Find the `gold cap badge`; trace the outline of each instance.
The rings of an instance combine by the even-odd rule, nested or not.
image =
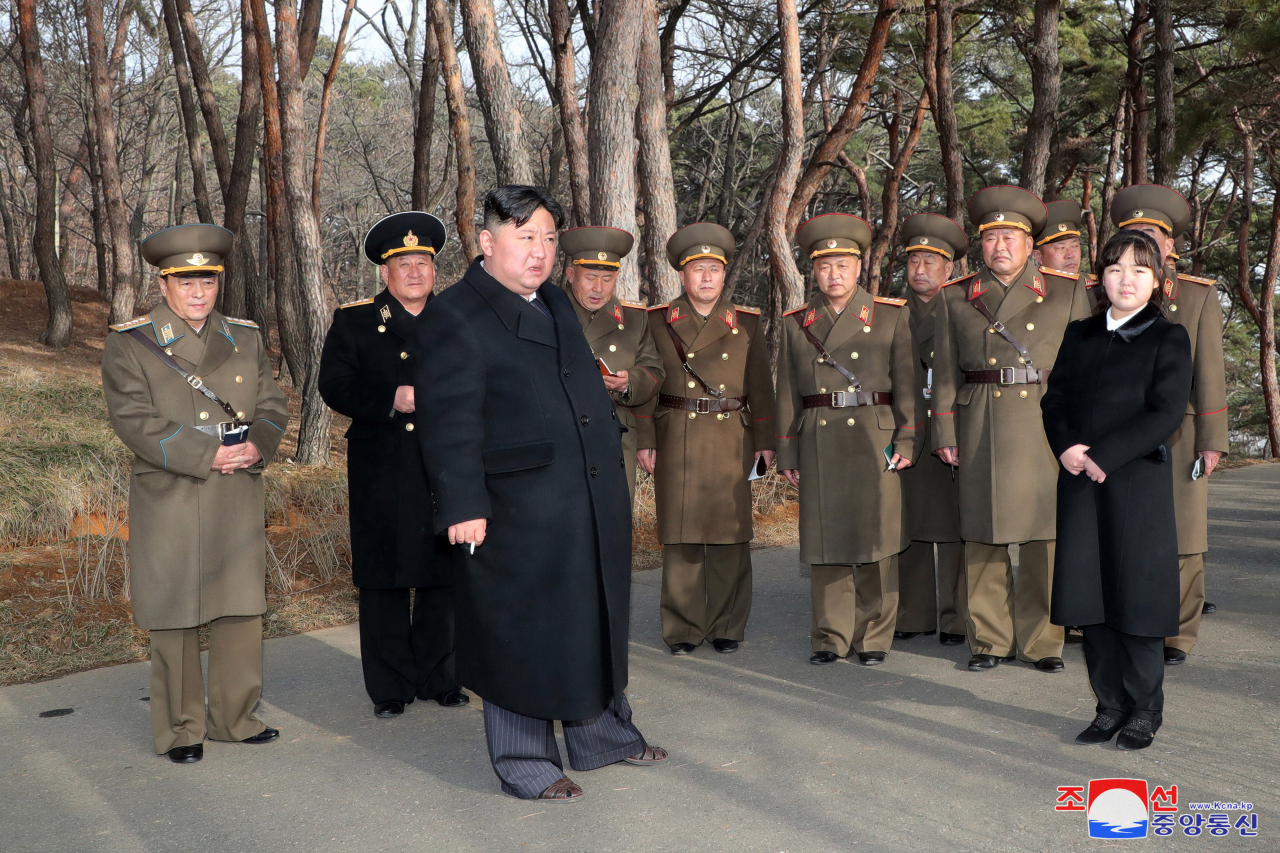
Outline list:
[[[708,245],[703,245],[699,248],[702,253],[707,253],[711,251],[711,247]]]
[[[1067,230],[1067,223],[1059,223],[1057,227],[1057,231],[1063,232]]]
[[[403,239],[403,245],[407,247],[413,247],[418,245],[419,241],[417,236],[410,230]]]
[[[1145,213],[1141,210],[1135,210],[1133,216],[1136,217],[1142,217]]]
[[[1005,217],[1003,213],[997,213],[994,217],[994,221],[1004,221]]]
[[[920,240],[919,244],[922,245],[929,245],[929,238],[927,237],[921,237]]]
[[[603,251],[597,253],[597,259],[602,261],[607,260],[607,253]]]
[[[195,266],[204,266],[208,261],[202,253],[197,252],[187,260],[188,263]]]
[[[835,248],[837,245],[837,241],[834,239],[830,239],[826,242],[827,248]]]

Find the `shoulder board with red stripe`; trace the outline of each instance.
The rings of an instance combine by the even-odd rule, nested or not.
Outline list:
[[[900,307],[907,305],[907,300],[902,298],[897,298],[874,296],[873,301],[877,303],[892,305]]]
[[[941,286],[945,287],[965,283],[979,275],[976,273],[970,273],[970,274],[953,279],[946,282]]]
[[[1086,275],[1086,288],[1092,288],[1098,285],[1098,278],[1092,274]]]
[[[742,306],[734,306],[735,310],[739,312],[755,315],[761,315],[761,310],[759,309]]]
[[[664,310],[668,307],[669,303],[656,304],[658,305],[649,306],[647,310],[651,312],[657,311]]]
[[[619,300],[621,305],[625,307],[644,310],[648,310],[648,307],[642,303],[632,302],[623,300]]]
[[[1072,273],[1043,266],[1039,266],[1039,271],[1044,274],[1067,278],[1072,280],[1076,280],[1080,277],[1078,273]]]
[[[809,306],[805,305],[800,306],[800,307],[784,312],[783,316],[790,316],[796,314],[805,310]]]
[[[1216,285],[1216,279],[1206,278],[1188,275],[1189,274],[1179,273],[1177,278],[1181,281],[1191,282],[1205,286],[1212,286]]]

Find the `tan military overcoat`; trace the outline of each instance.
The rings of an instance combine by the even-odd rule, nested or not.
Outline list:
[[[221,617],[259,615],[265,611],[265,529],[262,472],[280,443],[288,418],[286,397],[275,382],[257,325],[211,313],[199,336],[163,303],[148,315],[113,328],[105,340],[102,368],[104,391],[113,429],[135,456],[130,483],[130,585],[135,624],[150,630],[191,628]],[[184,368],[253,423],[247,436],[264,458],[254,466],[225,476],[210,469],[221,441],[195,428],[229,420],[229,416],[126,332],[136,327],[150,336]]]
[[[889,446],[906,459],[915,460],[923,414],[916,401],[916,374],[907,307],[903,300],[873,297],[860,287],[839,316],[821,294],[783,318],[778,361],[778,467],[800,471],[800,560],[810,564],[869,564],[901,552],[909,542],[900,473],[888,471],[883,451]],[[857,378],[863,392],[890,392],[894,397],[891,405],[803,408],[802,397],[852,390],[846,378],[822,356],[804,333],[806,329],[818,339],[832,358]]]
[[[1030,353],[1035,368],[1051,370],[1068,322],[1091,314],[1085,276],[1072,277],[1029,263],[1007,289],[988,270],[948,283],[939,294],[934,373],[932,436],[934,449],[958,446],[961,529],[962,539],[991,545],[1055,539],[1057,461],[1045,437],[1039,401],[1047,385],[965,384],[964,372],[1020,367],[1018,351],[1000,336],[971,302],[980,295],[995,316]]]
[[[657,448],[655,479],[659,539],[662,544],[692,543],[727,544],[747,542],[753,537],[751,493],[747,477],[757,451],[775,449],[775,400],[766,342],[758,310],[733,305],[724,295],[706,318],[697,315],[683,294],[669,304],[649,309],[651,333],[666,370],[660,394],[693,398],[707,396],[700,386],[684,371],[667,327],[675,331],[686,348],[689,362],[704,380],[728,397],[746,396],[748,409],[725,414],[688,412],[659,405],[656,397],[641,414],[653,411],[653,434],[646,434],[642,417],[640,448]]]
[[[954,542],[960,540],[958,471],[954,471],[932,452],[932,391],[931,380],[935,363],[936,332],[942,299],[941,293],[925,303],[908,287],[906,297],[910,314],[910,326],[915,354],[916,380],[915,397],[918,414],[923,413],[923,424],[917,432],[918,453],[915,465],[901,472],[910,540],[926,542]]]
[[[614,297],[593,314],[571,298],[575,312],[594,355],[603,361],[613,373],[623,370],[628,372],[629,385],[627,394],[611,392],[620,421],[627,429],[622,438],[629,483],[634,496],[636,456],[638,441],[637,418],[643,406],[654,398],[665,376],[665,370],[649,329],[647,307],[636,303],[622,302]],[[643,415],[651,422],[652,412]],[[645,429],[645,435],[653,431]]]

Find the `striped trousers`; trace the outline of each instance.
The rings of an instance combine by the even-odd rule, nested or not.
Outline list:
[[[492,765],[500,781],[503,792],[524,799],[532,799],[565,775],[554,732],[554,721],[524,716],[484,701],[484,720],[487,745]],[[578,771],[588,771],[642,753],[647,747],[644,738],[632,722],[632,710],[625,697],[614,701],[595,719],[561,722],[571,768]]]

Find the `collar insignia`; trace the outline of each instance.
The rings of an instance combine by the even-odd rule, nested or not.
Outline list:
[[[1166,298],[1173,298],[1175,287],[1175,281],[1172,277],[1165,280],[1164,291]]]
[[[978,298],[984,291],[982,287],[980,276],[975,276],[970,286],[968,299],[971,300]]]
[[[815,322],[819,318],[816,309],[810,308],[804,320],[804,326],[807,327]]]
[[[727,326],[731,329],[736,328],[736,317],[735,312],[732,308],[728,308],[723,319]]]
[[[678,305],[671,305],[668,311],[667,320],[668,324],[672,323],[681,318],[680,309]]]
[[[624,319],[620,304],[613,307],[612,315],[618,323],[622,323]]]
[[[380,309],[380,315],[384,321],[389,321],[391,317],[392,312],[388,305],[384,304]]]
[[[1034,274],[1033,277],[1032,283],[1027,286],[1040,296],[1044,296],[1046,292],[1043,280],[1038,274]]]
[[[868,321],[870,316],[870,311],[869,307],[864,305],[861,309],[859,313],[859,318],[865,325]]]
[[[171,324],[166,324],[161,328],[160,332],[162,339],[162,344],[167,344],[171,342],[175,339]]]

